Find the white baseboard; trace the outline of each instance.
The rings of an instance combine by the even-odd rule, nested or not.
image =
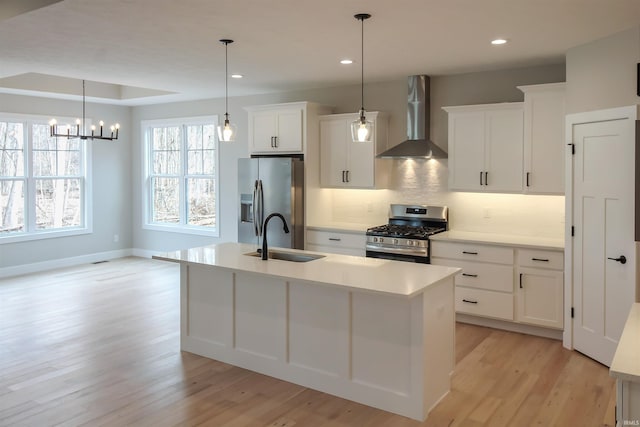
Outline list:
[[[456,321],[458,322],[471,324],[488,327],[537,336],[554,339],[562,341],[563,337],[563,331],[561,330],[540,327],[518,323],[503,321],[460,313],[456,313]]]
[[[0,268],[0,278],[4,278],[32,273],[72,266],[113,259],[131,256],[136,256],[133,249],[123,249],[117,250],[83,255],[74,257],[64,258],[34,263],[18,265],[16,266]]]
[[[133,248],[132,250],[131,248],[132,254],[130,255],[143,258],[152,258],[153,255],[158,255],[167,252],[160,251],[146,250],[148,249]]]

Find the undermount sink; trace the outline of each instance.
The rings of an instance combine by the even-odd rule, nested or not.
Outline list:
[[[268,258],[271,259],[288,261],[295,262],[307,262],[311,261],[325,257],[324,255],[310,254],[306,254],[287,252],[276,251],[268,250]],[[243,255],[256,257],[260,257],[263,255],[259,252],[251,252]]]

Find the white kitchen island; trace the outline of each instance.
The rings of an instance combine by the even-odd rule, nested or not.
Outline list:
[[[266,261],[245,254],[255,251],[255,245],[224,243],[158,255],[153,258],[181,263],[181,349],[415,419],[424,420],[432,408],[448,393],[454,364],[454,276],[460,269],[454,268],[333,254],[305,263],[271,259]],[[311,252],[287,249],[282,251],[307,254]]]

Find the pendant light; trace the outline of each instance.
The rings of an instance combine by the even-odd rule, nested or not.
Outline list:
[[[358,20],[361,21],[361,108],[359,112],[359,118],[353,122],[352,121],[351,128],[352,138],[354,142],[370,142],[373,128],[373,122],[366,120],[364,105],[364,20],[369,19],[372,15],[364,13],[360,13],[353,16]]]
[[[93,140],[108,140],[110,141],[118,139],[120,126],[118,122],[110,126],[110,132],[109,136],[103,135],[104,122],[99,120],[99,135],[96,135],[96,125],[91,125],[91,135],[85,134],[85,102],[85,80],[82,80],[82,120],[78,119],[76,121],[75,128],[68,125],[64,127],[62,132],[60,131],[56,118],[52,119],[49,123],[51,137],[62,137],[70,139]]]
[[[218,125],[217,128],[218,137],[219,141],[228,142],[234,141],[237,133],[237,129],[236,125],[230,123],[229,119],[228,108],[228,55],[227,51],[228,47],[228,44],[233,43],[233,40],[227,39],[218,40],[225,45],[225,115],[224,125]]]

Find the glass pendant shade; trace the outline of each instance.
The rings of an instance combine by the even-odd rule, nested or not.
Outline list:
[[[224,124],[217,126],[218,140],[224,142],[230,142],[234,141],[237,133],[237,127],[235,124],[231,124],[228,118],[225,117]]]
[[[353,142],[371,142],[372,138],[373,130],[373,122],[367,120],[362,109],[359,118],[351,123],[351,130],[352,138]]]

